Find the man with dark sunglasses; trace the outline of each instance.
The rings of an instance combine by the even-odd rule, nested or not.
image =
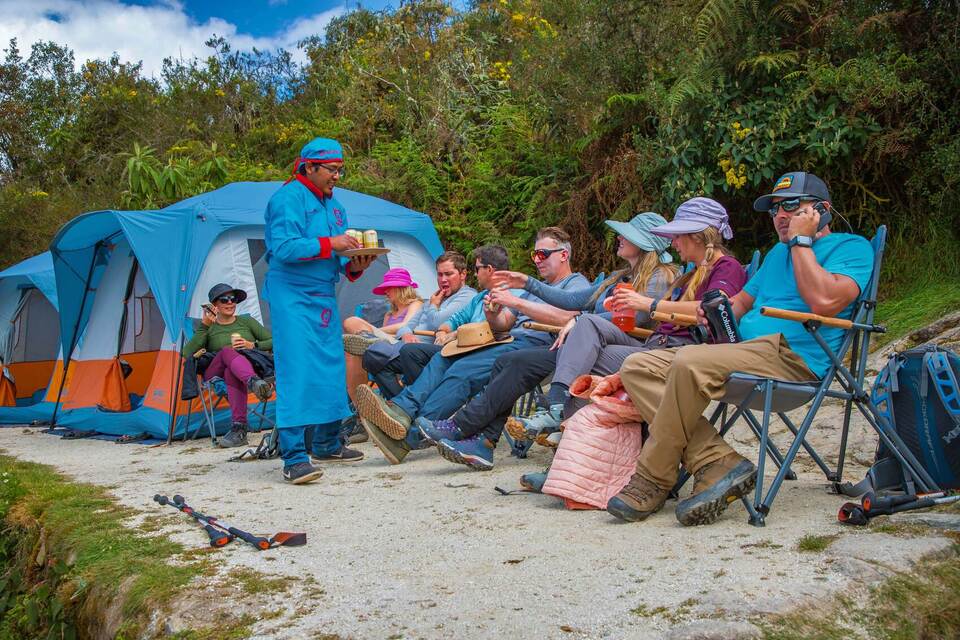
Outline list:
[[[421,432],[412,422],[420,415],[432,420],[450,415],[483,389],[489,379],[493,364],[500,354],[521,348],[551,344],[552,336],[544,332],[522,328],[523,322],[530,320],[551,324],[562,324],[575,314],[546,304],[528,292],[521,290],[486,291],[439,329],[455,329],[479,311],[497,334],[509,333],[512,341],[491,346],[459,356],[445,357],[441,354],[434,355],[417,380],[388,403],[368,388],[357,388],[358,411],[371,438],[392,463],[400,463],[410,449],[421,441]],[[563,289],[575,289],[588,286],[588,280],[570,269],[570,238],[561,228],[547,227],[538,232],[534,253],[544,249],[550,253],[544,261],[535,256],[535,263],[542,278],[553,286]],[[483,288],[491,281],[493,274],[505,260],[492,260],[479,250],[475,254],[478,280]],[[404,434],[404,439],[390,437],[389,433]]]
[[[636,462],[636,470],[626,486],[608,502],[607,511],[622,519],[637,522],[660,510],[677,478],[681,464],[694,475],[693,494],[676,505],[676,517],[682,525],[708,524],[717,520],[728,505],[754,488],[757,470],[752,462],[734,452],[702,414],[712,399],[722,398],[725,380],[735,371],[788,381],[810,381],[820,378],[829,367],[828,357],[800,323],[760,315],[763,306],[849,319],[858,296],[871,277],[874,255],[870,242],[858,235],[831,232],[828,224],[820,224],[832,208],[828,187],[818,176],[800,171],[781,175],[771,193],[756,199],[753,209],[770,213],[780,241],[764,258],[761,267],[740,293],[730,298],[742,338],[740,343],[694,345],[635,354],[627,358],[619,373],[604,380],[606,392],[622,385],[649,426],[649,435]],[[840,347],[844,331],[824,326],[819,332],[834,351]]]

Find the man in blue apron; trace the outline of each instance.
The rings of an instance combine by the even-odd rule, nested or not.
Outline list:
[[[279,445],[284,463],[283,478],[294,484],[303,484],[321,477],[322,471],[311,464],[308,455],[321,462],[350,462],[362,459],[364,454],[345,447],[339,437],[341,420],[350,414],[344,383],[345,373],[341,325],[335,297],[335,287],[343,272],[349,281],[357,280],[374,257],[343,258],[338,252],[361,247],[359,242],[344,233],[348,227],[345,209],[333,196],[333,188],[343,174],[343,151],[336,140],[316,138],[303,147],[294,165],[294,175],[269,201],[265,216],[265,238],[269,268],[266,276],[265,293],[271,311],[277,394],[276,408]]]

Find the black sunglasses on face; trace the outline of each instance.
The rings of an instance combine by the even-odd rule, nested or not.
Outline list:
[[[772,217],[776,217],[780,208],[783,208],[784,211],[788,213],[793,213],[805,202],[820,202],[820,200],[813,198],[805,198],[797,197],[774,203],[769,207],[768,212]]]
[[[225,295],[217,298],[215,302],[222,303],[233,303],[237,302],[237,298],[233,295]]]
[[[565,250],[562,248],[557,248],[555,249],[536,249],[531,252],[531,259],[535,261],[539,259],[541,261],[545,260],[553,254]]]
[[[475,264],[474,266],[474,270],[475,272],[479,272],[482,268],[486,268],[488,267],[492,268],[492,265],[486,264]]]

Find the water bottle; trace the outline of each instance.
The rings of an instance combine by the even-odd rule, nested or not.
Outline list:
[[[611,322],[623,331],[628,332],[634,329],[636,325],[635,320],[635,312],[631,309],[627,308],[622,310],[612,310]],[[622,276],[616,285],[614,291],[621,289],[627,289],[632,290],[629,276]],[[604,303],[605,308],[609,310],[613,298],[611,294]]]
[[[701,305],[714,343],[736,343],[742,341],[732,306],[728,298],[718,288],[706,292],[702,298]]]

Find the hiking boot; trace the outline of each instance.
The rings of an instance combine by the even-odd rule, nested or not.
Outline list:
[[[353,462],[357,462],[364,459],[364,454],[357,450],[351,449],[345,446],[341,446],[339,450],[331,454],[321,455],[311,452],[310,457],[315,461],[324,463],[339,462],[349,463]]]
[[[356,414],[344,419],[341,424],[341,433],[340,431],[341,440],[348,444],[355,444],[367,442],[369,438],[366,431],[358,418]]]
[[[556,449],[558,446],[562,436],[562,432],[558,430],[559,431],[542,432],[536,437],[535,441],[538,445],[552,449]]]
[[[421,416],[417,418],[416,424],[424,440],[430,444],[435,445],[442,439],[455,440],[462,440],[463,434],[453,419],[445,419],[433,421]]]
[[[230,431],[222,437],[218,439],[218,446],[221,448],[230,448],[234,447],[247,446],[248,442],[247,432],[248,426],[244,423],[234,422]]]
[[[343,334],[343,342],[344,350],[348,353],[357,356],[362,357],[370,346],[381,340],[371,334]]]
[[[542,432],[555,432],[559,430],[562,418],[564,404],[554,404],[547,408],[538,408],[536,412],[528,417],[511,416],[505,423],[505,429],[515,440],[533,440]]]
[[[358,413],[361,417],[379,427],[382,431],[395,440],[400,440],[404,439],[412,421],[411,417],[393,403],[385,400],[370,387],[366,385],[359,385],[356,390],[356,398]]]
[[[530,473],[521,475],[520,484],[525,490],[537,493],[542,493],[542,490],[547,478],[547,471],[543,472]]]
[[[313,466],[308,462],[303,462],[284,467],[282,473],[284,480],[293,484],[305,484],[318,479],[322,476],[323,471]]]
[[[669,490],[660,487],[654,483],[634,473],[625,487],[615,496],[608,501],[607,511],[620,519],[632,522],[642,521],[660,509],[668,496]]]
[[[457,441],[446,439],[439,440],[437,444],[440,455],[449,461],[465,465],[474,470],[491,470],[493,466],[494,445],[486,438],[478,434],[469,438]]]
[[[247,381],[247,388],[252,393],[262,402],[266,402],[271,397],[272,393],[271,385],[261,378],[255,375]]]
[[[405,441],[392,438],[385,433],[374,424],[361,416],[360,421],[367,432],[371,441],[383,454],[390,463],[395,465],[401,464],[410,451],[410,447]]]
[[[694,493],[689,497],[679,502],[676,508],[676,518],[683,526],[710,524],[717,520],[729,504],[746,495],[754,488],[756,481],[756,468],[752,462],[735,453],[731,453],[719,460],[703,466],[694,473]]]

